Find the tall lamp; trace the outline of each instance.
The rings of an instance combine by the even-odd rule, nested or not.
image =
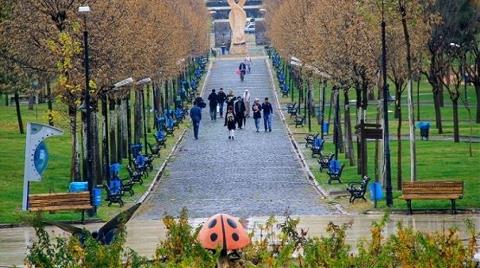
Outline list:
[[[383,105],[384,129],[383,133],[384,147],[384,160],[385,170],[386,192],[386,202],[388,207],[393,206],[393,196],[392,191],[391,172],[390,151],[389,136],[388,113],[388,104],[389,96],[387,80],[387,72],[386,39],[386,25],[384,17],[384,1],[382,0],[382,20],[381,25],[382,47],[382,66],[383,88]]]
[[[84,55],[85,77],[84,102],[85,107],[86,123],[86,146],[87,150],[86,155],[87,160],[86,167],[86,173],[88,184],[88,189],[90,193],[90,200],[92,205],[94,204],[93,195],[93,189],[95,181],[93,177],[93,167],[91,133],[91,114],[89,86],[90,77],[89,68],[89,54],[88,39],[87,20],[87,16],[91,11],[89,6],[80,6],[78,12],[83,16],[84,22],[84,30],[83,34],[84,48]]]

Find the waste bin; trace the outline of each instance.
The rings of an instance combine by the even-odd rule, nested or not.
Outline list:
[[[328,134],[329,130],[329,124],[328,122],[324,122],[322,128],[322,129],[324,133],[324,134]]]
[[[101,205],[102,197],[101,192],[102,194],[102,188],[96,187],[93,190],[93,203],[95,207],[99,207]]]
[[[88,182],[71,182],[69,186],[69,192],[79,192],[88,191]]]
[[[383,197],[383,192],[381,183],[377,181],[369,185],[370,195],[371,200],[374,201],[378,201],[382,199]]]
[[[426,122],[422,121],[418,123],[418,127],[420,130],[421,140],[422,140],[425,138],[427,141],[429,137],[429,134],[430,122]]]

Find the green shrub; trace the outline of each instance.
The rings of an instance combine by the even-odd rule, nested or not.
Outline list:
[[[330,223],[327,227],[327,235],[320,237],[308,237],[306,231],[298,228],[299,220],[287,216],[283,223],[278,223],[274,217],[270,217],[267,222],[251,232],[250,237],[255,238],[251,244],[242,250],[241,259],[231,262],[232,267],[476,267],[473,258],[477,245],[475,225],[470,221],[466,221],[468,241],[462,240],[459,236],[459,229],[451,228],[440,232],[422,233],[398,223],[396,232],[388,237],[383,237],[383,230],[390,219],[386,215],[381,221],[372,224],[370,231],[371,237],[367,240],[360,241],[354,249],[346,243],[346,237],[350,224],[337,225]],[[219,250],[216,253],[202,248],[196,238],[199,230],[189,226],[187,210],[183,210],[178,219],[168,216],[163,220],[167,230],[167,238],[159,243],[153,260],[148,260],[125,246],[126,231],[122,230],[112,245],[101,245],[91,238],[87,239],[83,246],[76,237],[51,239],[41,224],[35,226],[38,239],[31,247],[25,262],[28,267],[200,267],[215,267],[222,257]]]

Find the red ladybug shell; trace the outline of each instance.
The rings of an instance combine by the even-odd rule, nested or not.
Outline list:
[[[237,219],[226,214],[216,214],[207,220],[205,224],[202,227],[198,235],[198,240],[204,248],[211,249],[224,248],[222,249],[232,250],[241,249],[250,244],[250,239],[246,231]]]

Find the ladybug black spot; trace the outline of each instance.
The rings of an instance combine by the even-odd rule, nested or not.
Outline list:
[[[232,239],[235,241],[238,241],[239,239],[239,237],[237,233],[233,233],[232,235]]]
[[[217,221],[218,220],[214,219],[208,224],[208,228],[210,228],[210,229],[214,227],[215,227],[215,226],[217,222]]]
[[[227,221],[228,225],[233,228],[235,228],[233,229],[237,228],[237,224],[231,219],[228,218]]]
[[[210,239],[214,242],[217,240],[218,236],[216,233],[212,233],[210,236]]]

